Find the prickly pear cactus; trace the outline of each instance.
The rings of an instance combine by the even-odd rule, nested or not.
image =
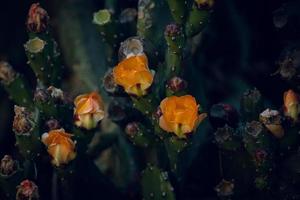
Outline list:
[[[234,28],[240,37],[233,39],[241,42],[240,62],[231,60],[229,65],[239,62],[241,69],[247,68],[245,61],[253,55],[247,54],[248,43],[246,31],[240,31],[241,15],[235,8],[235,1],[193,0],[107,0],[98,2],[79,0],[54,1],[35,3],[26,7],[27,17],[25,25],[26,34],[22,51],[26,60],[23,70],[10,58],[0,57],[0,80],[6,95],[11,101],[0,102],[1,107],[0,128],[8,121],[11,126],[3,130],[12,134],[4,137],[0,133],[0,146],[3,138],[9,140],[12,147],[5,150],[0,149],[0,199],[35,200],[120,199],[170,200],[183,199],[300,199],[297,189],[300,183],[299,124],[300,103],[299,96],[299,49],[296,44],[285,48],[276,63],[279,68],[272,76],[275,80],[279,76],[289,84],[280,86],[280,97],[273,101],[266,89],[243,79],[249,72],[242,71],[240,77],[227,72],[220,73],[215,67],[228,61],[217,58],[218,54],[232,54],[209,46],[219,42],[220,32],[226,37],[234,37],[220,30],[219,17],[232,20]],[[298,27],[288,23],[288,18],[298,19],[299,15],[293,8],[300,6],[296,3],[286,5],[273,13],[275,28]],[[256,73],[266,73],[264,62],[259,61],[261,69]],[[207,64],[210,57],[217,61],[213,64]],[[217,83],[224,78],[227,82],[223,85]],[[294,35],[284,41],[293,41]],[[228,84],[232,90],[224,90]],[[211,74],[219,80],[214,82]]]

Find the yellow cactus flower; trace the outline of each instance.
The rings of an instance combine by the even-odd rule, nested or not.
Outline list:
[[[186,95],[179,97],[175,96],[167,97],[160,103],[160,107],[162,114],[159,119],[159,126],[165,131],[174,133],[180,138],[186,138],[186,134],[193,132],[197,127],[200,122],[206,117],[206,112],[199,115],[198,111],[199,105],[198,106],[194,97],[190,95]]]
[[[132,56],[121,61],[113,70],[113,74],[114,80],[118,85],[122,86],[127,93],[139,96],[143,96],[147,93],[147,89],[152,85],[153,81],[153,75],[149,69],[148,66],[148,61],[146,55],[142,54],[143,55]]]
[[[291,118],[294,122],[296,122],[298,121],[298,117],[300,112],[300,108],[298,95],[292,90],[291,89],[287,91],[284,94],[283,101],[284,99],[284,112],[285,116],[287,116]]]
[[[66,133],[64,129],[56,129],[42,135],[42,142],[47,146],[47,150],[49,154],[50,154],[52,158],[52,162],[55,166],[59,166],[63,164],[67,164],[68,163],[76,157],[75,147],[75,143],[73,142],[71,138],[71,134]]]
[[[104,107],[102,99],[100,95],[96,92],[91,92],[93,93],[85,94],[77,96],[74,102],[75,106],[74,113],[75,124],[79,127],[81,127],[85,128],[89,130],[96,127],[99,121],[101,121],[104,117]]]

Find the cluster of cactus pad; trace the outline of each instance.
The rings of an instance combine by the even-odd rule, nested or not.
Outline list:
[[[283,108],[276,110],[266,108],[261,94],[257,89],[249,90],[242,96],[239,113],[233,106],[223,103],[216,104],[206,111],[189,92],[185,71],[192,63],[194,52],[201,40],[201,34],[210,20],[214,4],[214,0],[139,0],[137,8],[115,9],[116,1],[107,1],[107,8],[95,12],[91,18],[105,46],[105,64],[111,68],[99,80],[99,91],[87,91],[74,97],[67,94],[72,92],[63,90],[65,72],[59,47],[54,38],[47,11],[38,3],[33,4],[29,10],[26,26],[28,33],[28,40],[24,45],[28,63],[35,75],[36,79],[34,87],[6,61],[0,61],[0,78],[3,86],[15,104],[13,126],[18,154],[4,156],[1,161],[0,172],[0,197],[7,199],[27,200],[42,199],[82,199],[83,194],[89,199],[138,199],[185,199],[184,193],[185,175],[190,164],[196,155],[190,152],[196,149],[197,140],[207,127],[211,125],[212,139],[218,148],[217,165],[219,177],[214,189],[215,195],[222,199],[252,199],[246,191],[251,191],[260,198],[270,199],[288,196],[291,190],[296,190],[297,182],[295,174],[299,173],[300,155],[298,151],[299,139],[299,118],[300,106],[298,96],[292,89],[284,93]],[[163,19],[159,16],[162,12],[167,12]],[[296,180],[287,180],[291,176]]]

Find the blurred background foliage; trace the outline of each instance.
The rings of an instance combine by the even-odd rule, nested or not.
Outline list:
[[[201,36],[202,38],[200,45],[194,50],[195,58],[194,63],[191,68],[186,69],[185,75],[191,91],[203,106],[206,111],[214,104],[221,102],[229,103],[238,108],[240,97],[246,89],[255,87],[260,91],[270,107],[279,108],[282,104],[282,93],[291,86],[276,73],[278,66],[278,61],[284,49],[289,46],[298,43],[300,32],[300,14],[294,11],[300,9],[300,1],[268,0],[253,0],[249,1],[231,0],[217,1],[214,10],[210,23]],[[55,0],[47,1],[39,1],[47,10],[50,16],[54,33],[62,52],[65,69],[65,83],[62,89],[73,95],[100,87],[101,79],[108,68],[105,61],[106,57],[103,43],[92,21],[93,12],[105,7],[104,0]],[[14,68],[27,77],[31,77],[31,85],[35,84],[34,74],[26,63],[27,61],[23,45],[27,39],[25,24],[28,10],[33,1],[10,0],[1,2],[0,11],[0,58],[9,61]],[[200,135],[201,141],[196,149],[195,156],[190,167],[191,170],[187,170],[185,196],[196,199],[200,196],[209,196],[214,193],[213,188],[219,181],[219,175],[213,173],[218,171],[218,159],[217,150],[209,138],[213,136],[207,128],[207,138]],[[12,132],[13,104],[4,90],[0,86],[0,156],[16,151],[14,137]],[[117,0],[119,10],[131,7],[136,7],[138,0]],[[279,9],[284,9],[287,13],[273,17]],[[282,22],[285,26],[281,29]]]

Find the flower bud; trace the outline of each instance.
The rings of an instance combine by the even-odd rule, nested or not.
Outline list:
[[[129,23],[135,20],[137,16],[137,10],[134,8],[127,8],[123,10],[120,15],[119,20],[121,24],[128,23]]]
[[[17,134],[29,134],[30,130],[31,132],[34,126],[33,117],[32,113],[28,111],[25,107],[20,107],[15,105],[14,110],[15,114],[13,122],[13,131]]]
[[[129,58],[133,56],[137,56],[145,54],[144,53],[144,41],[141,39],[137,37],[132,37],[125,40],[125,41],[121,43],[121,45],[119,49],[119,61],[123,61],[124,59]]]
[[[48,94],[47,90],[39,88],[37,88],[34,93],[34,101],[36,102],[43,103],[47,103],[45,102],[49,101],[50,97],[49,92]]]
[[[39,194],[37,185],[33,182],[27,179],[27,180],[22,181],[17,187],[16,200],[38,200],[39,198]]]
[[[51,120],[46,121],[45,126],[46,124],[46,127],[49,131],[52,130],[58,129],[61,128],[61,127],[58,120],[54,119],[49,119]]]
[[[255,152],[255,161],[257,165],[261,165],[266,159],[268,155],[268,154],[265,150],[261,149],[257,149]]]
[[[139,131],[139,126],[137,122],[130,122],[132,123],[128,123],[125,128],[125,131],[128,136],[132,136],[136,135]]]
[[[17,167],[17,162],[14,160],[13,160],[11,156],[7,155],[6,155],[2,158],[0,166],[0,175],[5,176],[9,176],[16,172],[18,165]]]
[[[208,10],[212,8],[214,4],[214,1],[216,0],[195,0],[195,3],[198,9],[204,9]]]
[[[65,97],[64,96],[64,92],[60,89],[53,86],[51,86],[47,88],[47,91],[51,97],[52,98],[55,100],[57,100],[63,102],[64,102]]]
[[[104,76],[103,81],[103,87],[105,91],[109,94],[114,95],[120,94],[122,93],[121,91],[121,87],[118,85],[116,83],[114,79],[113,73],[112,69],[109,69]]]
[[[122,86],[127,93],[130,94],[138,96],[142,96],[147,94],[147,89],[152,85],[153,81],[153,75],[149,68],[148,67],[148,61],[146,55],[142,54],[144,55],[132,56],[130,57],[125,59],[118,64],[113,70],[114,81],[119,85]]]
[[[32,4],[29,10],[27,22],[27,27],[28,31],[36,33],[38,33],[46,31],[49,21],[49,17],[47,11],[42,8],[39,4],[40,3],[35,3],[33,4]]]
[[[164,32],[165,36],[172,37],[178,36],[178,35],[182,34],[182,27],[181,29],[180,25],[174,24],[170,24],[166,26],[165,33]]]
[[[298,49],[293,50],[285,49],[284,48],[282,55],[278,61],[279,67],[278,71],[282,78],[289,80],[297,79],[297,70],[299,69],[300,65],[300,50]]]
[[[74,117],[76,126],[81,127],[82,127],[89,130],[95,128],[96,128],[97,125],[99,121],[101,121],[104,117],[104,107],[102,99],[100,95],[96,92],[92,92],[92,93],[85,94],[77,96],[75,100],[74,101],[75,106],[74,113]]]
[[[186,134],[193,132],[197,127],[200,122],[206,117],[206,113],[198,114],[199,106],[194,98],[190,95],[186,95],[180,97],[174,96],[168,97],[163,100],[160,104],[160,108],[162,112],[162,116],[159,119],[159,126],[165,131],[174,133],[180,138],[186,138]]]
[[[265,126],[276,138],[280,138],[284,136],[284,130],[281,124],[281,117],[278,111],[277,110],[273,110],[267,109],[261,113],[259,119],[260,117],[260,120]]]
[[[286,9],[282,8],[280,8],[276,10],[273,13],[273,23],[276,28],[282,28],[287,24],[288,20],[288,15]]]
[[[16,72],[15,72],[10,64],[6,62],[2,61],[0,61],[0,81],[1,81],[6,85],[10,84],[15,78],[16,76]]]
[[[215,188],[215,192],[216,191],[218,196],[221,197],[225,197],[233,195],[234,183],[230,181],[227,181],[223,179]]]
[[[174,77],[170,79],[167,84],[167,88],[171,90],[174,94],[175,93],[182,91],[187,88],[187,82],[179,77]]]
[[[125,132],[128,137],[129,140],[135,145],[142,147],[148,147],[153,141],[153,140],[152,136],[148,134],[145,127],[141,123],[137,122],[131,122],[127,124],[125,128]]]
[[[284,99],[283,97],[284,103],[284,112],[285,116],[289,117],[295,122],[297,122],[299,117],[300,110],[299,99],[298,95],[292,90],[289,90],[284,93]]]
[[[178,54],[178,55],[182,53],[183,45],[184,47],[185,37],[183,33],[182,28],[180,25],[174,24],[170,24],[166,26],[165,31],[165,37],[168,47],[172,53]]]
[[[218,128],[216,132],[214,134],[215,141],[219,147],[220,148],[227,150],[238,150],[236,149],[240,148],[240,141],[236,139],[235,130],[227,125],[226,125],[222,128]]]
[[[64,129],[55,129],[57,130],[52,130],[47,133],[42,134],[42,142],[47,146],[47,150],[50,155],[52,158],[52,164],[58,167],[62,165],[63,164],[67,164],[76,157],[75,147],[75,143],[71,140],[72,135],[68,133],[66,133]]]
[[[216,128],[220,127],[224,127],[226,124],[232,127],[236,127],[239,119],[239,116],[237,110],[232,106],[228,104],[220,103],[212,106],[209,113],[209,118],[212,125]]]
[[[263,125],[260,122],[256,121],[251,121],[253,122],[248,122],[246,123],[245,132],[249,135],[255,138],[259,138],[257,137],[262,133],[264,128],[263,129]]]
[[[152,118],[157,121],[158,121],[161,116],[163,115],[162,111],[160,107],[158,107],[155,111],[154,113],[153,111]]]

